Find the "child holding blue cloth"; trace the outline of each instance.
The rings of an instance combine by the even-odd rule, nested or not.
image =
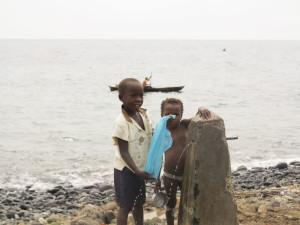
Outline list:
[[[163,153],[171,147],[173,141],[171,135],[170,131],[167,128],[167,122],[169,118],[175,119],[176,117],[175,115],[171,115],[169,116],[165,116],[160,119],[156,125],[155,129],[150,146],[148,154],[147,159],[146,165],[144,171],[146,172],[151,176],[156,179],[159,177],[162,162],[163,154]]]
[[[178,187],[181,188],[184,170],[185,154],[184,150],[186,146],[186,142],[188,134],[188,127],[190,123],[191,119],[182,119],[183,109],[183,103],[178,99],[172,98],[168,98],[161,102],[161,114],[162,118],[167,117],[166,126],[167,130],[170,131],[172,142],[171,146],[165,151],[165,161],[163,171],[163,180],[166,192],[169,200],[166,206],[166,217],[168,225],[174,225],[174,217],[176,202],[176,195]],[[211,114],[209,110],[199,107],[196,115],[198,115],[205,119],[209,118]],[[160,182],[159,177],[155,183],[155,193],[160,189]],[[168,115],[175,115],[175,118],[170,116]]]

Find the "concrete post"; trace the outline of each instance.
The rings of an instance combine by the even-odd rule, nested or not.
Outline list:
[[[205,120],[197,116],[193,118],[189,127],[189,134],[188,143],[194,141],[187,150],[185,164],[184,177],[179,212],[178,225],[238,225],[236,204],[234,199],[233,188],[231,182],[231,172],[229,152],[225,134],[225,129],[223,120],[217,115],[212,113],[211,119]]]

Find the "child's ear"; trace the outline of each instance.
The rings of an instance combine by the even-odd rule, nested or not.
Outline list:
[[[118,96],[120,101],[124,102],[123,101],[123,97],[120,93],[119,96]]]

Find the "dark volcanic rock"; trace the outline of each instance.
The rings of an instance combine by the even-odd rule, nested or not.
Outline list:
[[[52,188],[54,189],[47,190],[47,192],[53,194],[57,193],[60,189],[58,188]]]
[[[24,210],[28,210],[28,206],[24,204],[21,204],[20,207],[20,209]]]
[[[13,212],[8,212],[6,215],[8,219],[14,219],[15,217],[15,213]]]
[[[286,162],[283,162],[279,163],[274,167],[280,169],[284,169],[288,168],[288,166]]]

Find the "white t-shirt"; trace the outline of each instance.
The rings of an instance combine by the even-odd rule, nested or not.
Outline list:
[[[115,150],[114,167],[115,168],[121,171],[125,166],[131,169],[125,162],[122,157],[121,157],[117,139],[118,138],[128,142],[128,151],[131,157],[138,168],[138,169],[143,170],[145,167],[150,144],[151,142],[152,136],[154,129],[154,124],[152,120],[149,116],[146,110],[141,108],[140,110],[140,114],[144,124],[145,130],[142,129],[135,120],[130,117],[122,107],[122,113],[120,113],[116,120],[114,124],[112,137],[114,141],[114,145],[116,146]]]

